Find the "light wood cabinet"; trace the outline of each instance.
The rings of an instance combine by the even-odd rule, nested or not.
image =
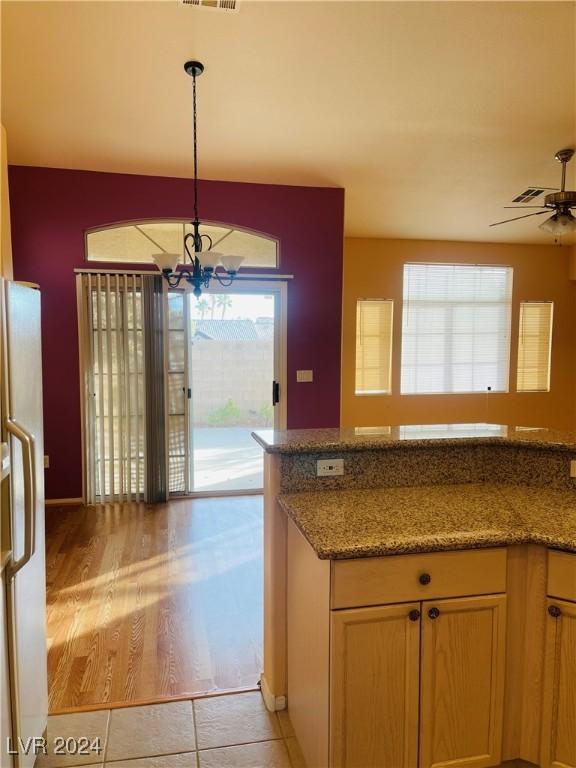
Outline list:
[[[555,597],[574,602],[576,602],[576,555],[572,553],[550,550],[548,553],[548,567],[547,590],[548,596]]]
[[[382,607],[335,611],[332,620],[331,711],[332,728],[331,739],[331,767],[336,768],[364,768],[368,766],[393,766],[397,768],[413,768],[417,765],[419,704],[420,605],[415,603]]]
[[[542,717],[542,730],[541,763],[542,768],[576,768],[576,603],[549,598],[544,667],[544,691]]]
[[[496,595],[336,611],[332,613],[331,680],[331,768],[436,768],[450,765],[495,766],[501,762],[504,683],[506,596]]]
[[[498,765],[501,761],[505,652],[505,630],[506,596],[496,595],[438,601],[423,604],[422,627],[420,738],[420,768],[437,768],[450,765],[461,765],[482,767]]]
[[[537,545],[338,561],[320,560],[294,524],[289,520],[287,562],[288,604],[288,709],[308,768],[484,768],[519,758],[544,768],[576,768],[576,554],[548,550]]]
[[[501,757],[505,665],[506,583],[506,550],[502,548],[478,552],[438,553],[347,561],[321,561],[291,520],[288,524],[287,579],[288,710],[308,768],[420,768],[499,765]],[[356,595],[359,601],[386,594],[391,604],[349,605]],[[407,591],[418,598],[402,600]],[[486,594],[490,588],[498,590],[499,594]],[[370,598],[361,592],[362,581]],[[475,596],[469,595],[472,588],[479,590]]]
[[[331,607],[336,609],[409,602],[460,596],[501,593],[506,591],[507,552],[502,548],[440,552],[423,554],[365,558],[336,561],[332,564]]]

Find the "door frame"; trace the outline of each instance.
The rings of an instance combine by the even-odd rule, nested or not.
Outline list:
[[[278,404],[274,407],[273,430],[286,430],[287,422],[287,309],[288,280],[239,277],[229,286],[221,286],[216,282],[203,290],[202,295],[225,293],[240,294],[257,294],[274,295],[274,343],[273,380],[279,383],[280,398]],[[255,495],[263,493],[263,488],[225,491],[191,491],[184,493],[168,493],[168,499]],[[185,294],[185,330],[188,331],[188,309],[186,296],[192,294],[193,287],[185,283],[177,288]],[[189,419],[193,410],[187,402],[187,431],[190,435],[191,426]],[[188,376],[191,369],[188,358],[185,365]],[[170,289],[166,284],[165,293],[167,306],[167,294]],[[189,467],[191,459],[189,455],[187,461]]]

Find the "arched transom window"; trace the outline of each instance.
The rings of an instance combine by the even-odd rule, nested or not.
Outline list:
[[[125,264],[129,263],[142,264],[154,263],[152,255],[159,252],[180,253],[180,263],[183,263],[183,236],[192,230],[190,222],[179,220],[157,220],[118,224],[87,231],[85,240],[87,261]],[[201,233],[209,235],[213,242],[213,250],[223,253],[244,256],[243,266],[259,268],[276,268],[278,264],[278,243],[275,239],[248,231],[220,224],[201,224]]]

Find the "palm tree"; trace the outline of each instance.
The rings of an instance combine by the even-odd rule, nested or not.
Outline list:
[[[232,302],[231,297],[225,294],[218,294],[216,301],[216,305],[221,308],[222,312],[221,315],[221,319],[225,319],[224,318],[226,312],[226,309],[232,307]]]
[[[210,303],[211,319],[214,319],[214,315],[216,304],[216,297],[213,293],[210,296],[211,305]]]
[[[197,303],[196,308],[197,306],[197,309],[200,313],[200,319],[203,320],[206,313],[209,309],[210,308],[208,302],[204,299],[200,299]]]

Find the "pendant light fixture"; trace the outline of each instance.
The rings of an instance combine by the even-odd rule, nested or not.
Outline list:
[[[179,254],[166,253],[154,254],[153,259],[170,287],[177,288],[183,279],[193,286],[193,293],[199,299],[203,288],[207,288],[213,278],[223,287],[230,286],[236,276],[244,257],[233,255],[228,255],[212,251],[212,240],[209,235],[200,232],[201,224],[198,213],[198,179],[197,132],[196,79],[205,71],[202,62],[192,60],[185,63],[184,68],[187,74],[192,77],[193,125],[193,150],[194,172],[193,184],[194,204],[194,218],[191,223],[193,231],[185,235],[183,244],[184,254],[184,264],[178,269]],[[221,264],[223,272],[217,270]],[[186,260],[187,256],[191,265]]]
[[[539,226],[539,228],[556,236],[561,236],[570,232],[576,230],[576,219],[568,208],[566,208],[553,215]]]

